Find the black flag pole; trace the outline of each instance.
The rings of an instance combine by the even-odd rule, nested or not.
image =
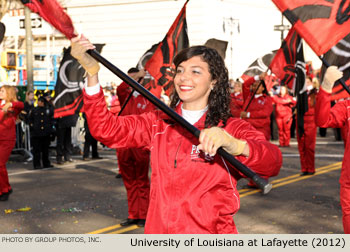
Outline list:
[[[347,86],[342,78],[338,80],[337,81],[337,82],[341,82],[340,83],[344,89],[349,93],[347,94],[350,94],[350,90],[348,86]],[[318,57],[320,58],[320,59],[324,65],[328,68],[331,65],[324,59],[323,55]]]
[[[246,112],[252,101],[257,91],[262,83],[262,80],[261,80],[258,85],[256,89],[255,89],[253,94],[250,99],[248,104],[247,105],[244,110]]]
[[[127,104],[131,98],[135,90],[136,89],[132,89],[131,93],[129,95],[122,106],[120,111],[119,111],[118,115],[119,117],[125,108]],[[140,82],[143,78],[143,77],[139,79],[138,81],[140,84]]]
[[[142,95],[161,110],[176,122],[178,123],[196,137],[199,138],[200,130],[195,127],[178,114],[146,89],[145,88],[107,60],[95,50],[88,50],[87,52],[95,59],[103,65],[108,69],[115,74],[127,84]],[[227,152],[221,147],[220,147],[217,152],[220,155],[236,168],[236,169],[249,178],[261,189],[263,194],[267,194],[272,188],[272,185],[253,171],[239,161]]]
[[[119,117],[125,108],[127,104],[131,98],[135,90],[136,89],[133,89],[127,98],[122,106],[121,110],[119,111],[118,115]]]

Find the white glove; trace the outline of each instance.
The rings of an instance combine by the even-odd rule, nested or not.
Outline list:
[[[343,72],[339,71],[337,66],[331,66],[329,67],[328,67],[325,73],[323,81],[321,86],[326,92],[331,93],[335,82],[339,79],[343,77]]]
[[[87,53],[85,52],[89,49],[95,49],[95,48],[83,35],[80,37],[76,37],[71,40],[71,55],[78,60],[78,61],[88,73],[91,76],[97,74],[100,68],[98,62]]]

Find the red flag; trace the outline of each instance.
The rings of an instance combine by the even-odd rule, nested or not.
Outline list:
[[[36,13],[62,33],[69,39],[70,39],[76,36],[74,33],[74,27],[72,22],[69,16],[65,12],[58,2],[55,0],[22,0],[20,1],[32,11]]]
[[[295,28],[300,36],[301,35],[319,57],[326,52],[340,40],[348,34],[350,30],[350,0],[272,0],[279,9]]]
[[[274,74],[281,80],[281,84],[288,86],[292,90],[294,81],[295,73],[295,68],[297,57],[297,49],[301,39],[294,27],[289,31],[287,36],[283,42],[280,49],[278,50],[269,67]]]
[[[155,80],[154,86],[151,81],[149,87],[146,83],[145,87],[156,96],[160,98],[162,87],[168,96],[171,92],[171,88],[173,85],[173,78],[174,72],[173,59],[178,52],[185,48],[189,47],[189,42],[187,33],[186,12],[186,7],[188,0],[186,2],[172,25],[164,38],[158,45],[152,57],[146,62],[145,68],[149,73]]]

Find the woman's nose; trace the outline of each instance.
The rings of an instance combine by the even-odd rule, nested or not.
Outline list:
[[[185,71],[181,73],[180,78],[181,81],[186,81],[188,79],[188,75],[186,71]]]

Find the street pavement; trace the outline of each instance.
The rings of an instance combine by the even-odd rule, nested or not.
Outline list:
[[[122,227],[118,224],[127,217],[127,209],[126,192],[121,179],[114,178],[117,172],[117,161],[114,150],[108,150],[100,148],[99,152],[103,159],[84,161],[80,155],[73,156],[74,162],[57,165],[52,157],[54,168],[36,170],[32,170],[32,163],[26,162],[24,157],[17,154],[12,155],[7,166],[10,182],[13,188],[9,201],[0,202],[0,234],[79,234],[94,233],[98,234],[143,233],[144,229],[134,225],[127,227]],[[316,156],[316,175],[299,177],[300,169],[300,164],[296,141],[292,139],[290,148],[281,148],[283,155],[283,166],[279,175],[269,180],[274,186],[269,194],[263,196],[258,190],[242,188],[248,183],[244,178],[237,183],[241,199],[241,206],[234,218],[239,232],[243,234],[316,234],[343,233],[341,217],[341,210],[339,198],[339,179],[342,159],[344,151],[343,143],[335,140],[332,130],[328,130],[328,134],[326,138],[317,137]],[[271,141],[277,145],[277,141]]]

